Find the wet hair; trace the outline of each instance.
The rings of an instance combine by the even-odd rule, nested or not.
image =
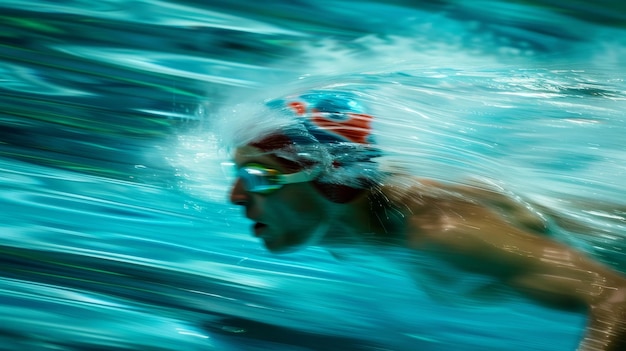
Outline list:
[[[375,159],[383,154],[375,143],[372,127],[374,117],[355,92],[321,89],[264,101],[263,106],[257,106],[258,110],[247,114],[243,111],[237,111],[246,115],[244,119],[253,119],[249,123],[237,120],[233,137],[233,146],[250,145],[274,157],[290,172],[312,167],[321,167],[323,171],[319,179],[313,183],[328,198],[336,202],[346,202],[355,197],[365,189],[371,188],[382,175]]]

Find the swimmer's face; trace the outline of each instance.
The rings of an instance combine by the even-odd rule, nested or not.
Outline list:
[[[276,190],[266,194],[248,191],[239,177],[232,186],[230,197],[232,203],[243,206],[245,210],[245,216],[254,222],[252,230],[255,236],[263,240],[267,249],[273,252],[286,251],[317,240],[323,234],[324,226],[330,219],[329,202],[314,188],[310,182],[287,184]],[[276,170],[284,174],[290,173],[273,156],[266,154],[251,146],[244,146],[236,150],[234,161],[237,167],[243,167],[251,164],[255,164]]]

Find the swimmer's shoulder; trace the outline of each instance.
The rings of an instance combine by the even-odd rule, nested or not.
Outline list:
[[[388,182],[381,188],[382,193],[392,202],[399,204],[414,206],[418,207],[423,206],[455,197],[451,189],[444,184],[434,180],[412,176],[402,175],[397,175],[390,178]]]
[[[389,186],[383,187],[386,196],[392,201],[406,208],[410,214],[415,216],[427,214],[433,221],[437,221],[437,216],[446,216],[446,212],[452,211],[462,216],[465,211],[473,211],[479,207],[487,210],[493,214],[503,218],[513,224],[534,232],[544,233],[548,231],[546,219],[530,204],[484,184],[452,184],[440,182],[435,180],[410,176],[401,176],[390,181]]]

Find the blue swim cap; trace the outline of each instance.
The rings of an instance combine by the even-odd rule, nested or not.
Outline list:
[[[353,92],[330,89],[320,89],[264,101],[265,109],[253,112],[247,116],[249,123],[235,125],[240,141],[236,145],[250,145],[264,152],[272,154],[281,159],[299,164],[299,168],[306,168],[315,165],[324,169],[320,181],[337,184],[350,184],[356,186],[363,186],[363,179],[376,179],[378,172],[378,165],[373,159],[383,155],[376,144],[372,126],[375,118],[366,104]]]
[[[311,135],[321,144],[336,143],[371,145],[375,144],[372,134],[371,124],[373,117],[357,99],[356,95],[352,93],[339,91],[311,91],[301,95],[291,96],[280,99],[271,100],[265,103],[271,109],[289,115],[303,124]]]

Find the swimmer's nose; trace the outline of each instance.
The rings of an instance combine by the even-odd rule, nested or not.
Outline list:
[[[246,205],[248,201],[248,194],[245,190],[243,184],[243,182],[238,178],[234,183],[232,186],[230,193],[230,202],[236,205]]]

